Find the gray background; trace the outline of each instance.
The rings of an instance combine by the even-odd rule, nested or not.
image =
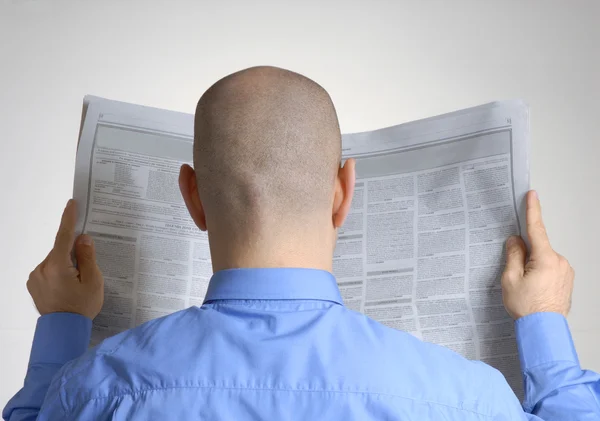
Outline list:
[[[337,107],[343,133],[371,130],[499,99],[524,98],[531,106],[532,146],[532,185],[539,191],[553,245],[571,261],[577,272],[572,314],[569,319],[583,365],[600,371],[600,319],[598,266],[600,229],[600,170],[599,113],[600,95],[600,2],[595,0],[465,1],[225,1],[129,1],[0,0],[0,234],[0,406],[21,386],[37,314],[24,286],[29,272],[45,257],[53,242],[59,218],[71,191],[82,97],[89,94],[191,113],[199,96],[213,82],[232,71],[258,64],[271,64],[293,69],[318,81],[330,92]]]

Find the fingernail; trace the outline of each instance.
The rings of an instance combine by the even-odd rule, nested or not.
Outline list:
[[[537,200],[539,200],[539,196],[538,192],[534,190],[534,195]]]
[[[84,234],[83,234],[79,237],[79,241],[78,239],[79,244],[88,246],[92,245],[93,240],[92,240],[91,236]]]

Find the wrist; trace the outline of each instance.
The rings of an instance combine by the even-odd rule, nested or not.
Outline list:
[[[86,318],[92,321],[97,315],[83,309],[71,307],[56,307],[52,308],[48,308],[42,310],[38,308],[41,317],[54,314],[68,314],[81,316]]]
[[[563,311],[544,308],[538,308],[540,309],[535,309],[527,312],[519,313],[515,313],[513,316],[513,320],[514,318],[515,322],[526,317],[539,314],[554,314],[559,315],[565,318],[567,317],[568,313],[569,312],[563,312]]]

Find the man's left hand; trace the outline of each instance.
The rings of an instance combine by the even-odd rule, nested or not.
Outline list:
[[[75,226],[77,218],[77,207],[74,200],[69,200],[63,214],[60,225],[53,248],[43,262],[30,274],[27,286],[37,308],[41,315],[58,312],[76,313],[92,319],[96,317],[102,308],[104,297],[104,280],[96,261],[96,255],[92,238],[84,234],[75,239]],[[74,266],[72,258],[73,247],[78,267]]]

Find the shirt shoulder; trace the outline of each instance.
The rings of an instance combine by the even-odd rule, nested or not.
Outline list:
[[[339,371],[343,370],[344,366],[362,364],[361,375],[365,377],[363,383],[370,382],[378,388],[385,388],[393,394],[411,399],[467,410],[478,414],[487,415],[494,413],[495,407],[492,390],[512,393],[503,376],[498,370],[482,362],[469,360],[447,348],[423,341],[408,333],[385,326],[361,314],[344,308],[345,317],[339,318],[344,323],[341,343],[348,347],[345,360],[340,362]]]
[[[162,378],[157,375],[162,369],[157,363],[161,361],[178,362],[171,357],[178,355],[176,351],[181,344],[180,338],[191,323],[196,322],[196,308],[192,307],[148,322],[108,338],[95,347],[89,349],[80,357],[65,364],[55,379],[60,389],[67,408],[86,402],[135,393],[141,390],[148,390],[158,387]],[[180,361],[177,365],[181,366],[184,362]]]
[[[504,390],[502,375],[485,364],[468,360],[445,348],[421,341],[410,334],[384,326],[363,315],[334,304],[256,302],[252,304],[222,304],[189,309],[152,321],[108,339],[65,367],[60,380],[67,409],[91,401],[100,402],[126,395],[132,396],[143,391],[171,388],[232,389],[311,391],[383,397],[411,406],[434,406],[450,411],[488,416],[494,412],[491,390]]]

